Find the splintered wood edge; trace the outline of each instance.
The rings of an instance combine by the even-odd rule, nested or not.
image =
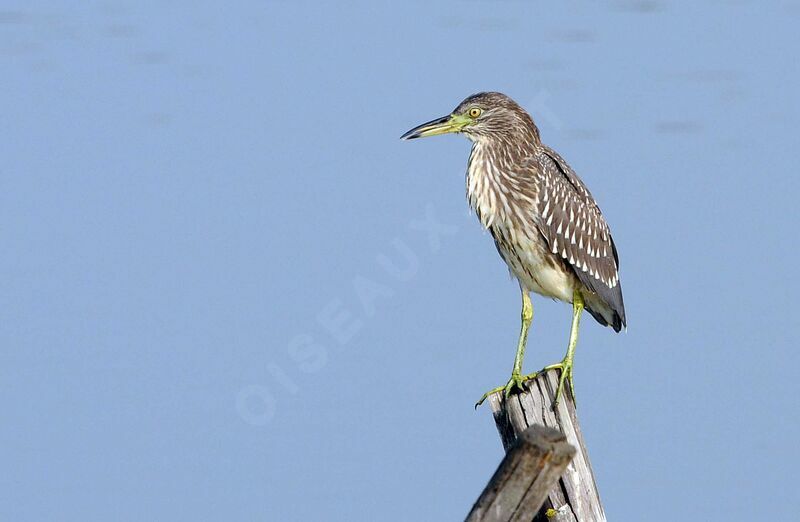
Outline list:
[[[566,441],[566,437],[555,429],[539,425],[533,425],[524,431],[508,451],[484,490],[476,502],[467,518],[468,521],[497,521],[530,520],[531,514],[539,510],[546,500],[551,489],[556,486],[560,477],[576,453],[576,449]]]

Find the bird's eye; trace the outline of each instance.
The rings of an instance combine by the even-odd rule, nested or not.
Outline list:
[[[469,109],[468,114],[471,118],[476,118],[480,116],[482,112],[480,108],[476,107],[474,107]]]

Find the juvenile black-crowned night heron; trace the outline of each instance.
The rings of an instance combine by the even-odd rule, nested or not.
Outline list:
[[[519,283],[522,295],[522,323],[512,374],[507,384],[489,391],[475,405],[481,404],[489,394],[502,390],[506,395],[523,389],[524,382],[538,374],[522,375],[522,366],[528,330],[534,315],[529,293],[533,292],[572,304],[573,314],[568,349],[562,361],[542,370],[559,369],[561,373],[555,400],[557,404],[567,381],[574,398],[573,362],[581,314],[584,308],[600,323],[619,332],[626,324],[617,253],[609,228],[596,202],[582,181],[560,155],[541,142],[538,129],[526,111],[503,93],[485,92],[469,96],[449,115],[418,126],[403,135],[402,140],[451,133],[463,133],[472,143],[466,178],[467,198],[483,226],[491,233],[498,251]]]

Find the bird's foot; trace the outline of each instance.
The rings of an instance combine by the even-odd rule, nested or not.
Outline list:
[[[539,372],[527,375],[521,375],[518,373],[512,373],[511,377],[506,385],[497,387],[486,392],[475,405],[476,409],[485,401],[487,397],[495,393],[503,391],[504,397],[508,397],[513,393],[519,393],[524,391],[527,389],[525,382],[536,377]]]
[[[564,389],[565,383],[568,381],[573,401],[577,406],[574,389],[573,374],[573,361],[571,357],[566,357],[559,363],[547,366],[540,372],[542,373],[554,369],[560,370],[560,374],[559,383],[557,388],[553,406],[554,411],[557,406]]]

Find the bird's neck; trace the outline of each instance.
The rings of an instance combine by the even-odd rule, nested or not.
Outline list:
[[[493,140],[474,139],[468,164],[466,179],[467,198],[471,207],[476,213],[483,226],[488,229],[508,223],[511,219],[512,201],[519,189],[521,169],[519,167],[522,161],[534,155],[539,144],[537,140]]]

